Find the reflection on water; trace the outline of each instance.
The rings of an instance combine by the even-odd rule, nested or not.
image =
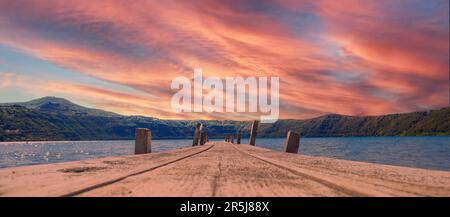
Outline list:
[[[0,143],[0,168],[15,166],[51,163],[89,159],[102,157],[113,156],[130,155],[134,154],[134,141],[131,140],[127,141],[66,141],[44,142],[4,142]],[[152,152],[158,152],[188,146],[192,144],[192,140],[152,140]]]
[[[443,136],[441,137],[337,137],[315,138],[302,138],[299,153],[314,156],[322,156],[348,160],[361,161],[394,165],[430,169],[445,170],[450,171],[450,136]],[[0,143],[0,168],[5,167],[50,163],[80,160],[111,156],[130,155],[134,153],[134,141],[67,141],[65,142],[6,142]],[[187,147],[192,144],[192,140],[154,140],[152,143],[152,152],[158,152],[183,147]],[[267,139],[257,138],[257,146],[278,150],[282,150],[284,139]],[[243,138],[242,142],[246,143],[249,141]]]

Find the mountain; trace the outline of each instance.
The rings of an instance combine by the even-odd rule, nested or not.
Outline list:
[[[29,109],[37,110],[42,112],[62,114],[69,115],[89,115],[107,117],[117,117],[121,115],[111,112],[103,111],[103,110],[87,108],[76,104],[70,101],[63,98],[53,97],[45,97],[37,99],[26,102],[12,103],[5,103],[0,105],[16,105],[25,107]]]
[[[157,139],[180,138],[191,138],[194,132],[195,124],[201,121],[211,137],[222,138],[225,134],[232,134],[239,130],[243,132],[244,136],[248,136],[250,122],[234,121],[204,121],[164,120],[150,117],[136,116],[125,116],[101,110],[88,108],[77,105],[65,99],[53,97],[46,97],[22,103],[8,103],[0,104],[0,141],[47,140],[97,140],[134,139],[134,129],[140,127],[151,129],[153,138]],[[305,120],[280,120],[272,124],[261,124],[258,131],[258,137],[284,137],[289,129],[300,132],[302,136],[316,137],[321,136],[391,136],[414,135],[450,135],[450,107],[429,111],[377,116],[348,116],[333,114]]]
[[[277,137],[287,134],[288,129],[300,132],[304,136],[322,137],[329,136],[403,136],[426,135],[450,135],[450,107],[440,109],[421,112],[416,112],[400,114],[394,114],[378,116],[348,116],[333,114],[305,120],[280,120],[273,124],[260,126],[260,131],[267,137]]]
[[[152,137],[156,139],[179,138],[187,138],[192,136],[194,132],[196,122],[192,121],[179,121],[163,120],[155,118],[139,116],[124,116],[102,110],[86,108],[75,104],[65,99],[53,97],[45,97],[27,102],[15,103],[6,103],[0,104],[0,141],[46,140],[99,140],[134,139],[134,130],[139,127],[152,129]],[[205,126],[212,124],[208,129],[211,134],[232,134],[236,129],[234,122],[220,121],[209,121],[208,123],[204,122]]]

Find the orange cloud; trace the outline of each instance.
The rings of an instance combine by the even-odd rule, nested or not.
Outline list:
[[[72,91],[71,98],[102,108],[126,114],[139,114],[165,118],[223,119],[232,118],[251,118],[253,114],[219,114],[197,113],[180,115],[171,111],[170,98],[174,92],[170,88],[170,81],[177,76],[191,77],[194,68],[201,67],[205,76],[280,76],[281,118],[305,118],[331,112],[352,115],[372,115],[448,106],[448,64],[449,54],[448,1],[430,1],[437,6],[429,9],[418,9],[403,1],[367,1],[363,3],[355,0],[335,1],[294,1],[286,0],[262,2],[194,1],[144,1],[28,1],[0,2],[0,44],[20,49],[23,52],[57,65],[103,81],[128,87],[147,94],[143,97],[135,93],[122,93],[109,87],[75,84],[68,78],[60,84],[45,85],[46,92],[55,95]],[[34,76],[39,77],[39,69]]]

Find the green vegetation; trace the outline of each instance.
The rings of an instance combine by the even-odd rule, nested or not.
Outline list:
[[[450,107],[424,112],[417,112],[401,114],[395,114],[379,116],[364,116],[360,117],[354,116],[332,115],[328,115],[306,120],[282,120],[270,125],[261,126],[261,130],[265,136],[272,137],[276,137],[285,135],[289,129],[300,132],[304,136],[313,136],[317,137],[332,136],[417,136],[450,135]]]
[[[188,138],[193,135],[196,122],[190,121],[172,121],[140,116],[123,116],[110,112],[82,107],[64,99],[52,97],[43,98],[23,103],[14,103],[0,104],[0,141],[21,141],[44,140],[99,140],[134,139],[134,129],[140,127],[152,129],[152,137],[156,139],[173,138]],[[208,121],[212,126],[208,129],[211,134],[219,135],[223,133],[229,134],[235,132],[234,122],[220,121]]]
[[[103,111],[103,110],[87,108],[73,103],[68,100],[62,98],[52,97],[45,97],[37,99],[26,102],[16,103],[6,103],[1,105],[16,105],[43,112],[55,114],[74,115],[82,115],[80,116],[86,115],[106,117],[117,117],[121,116],[112,112]]]
[[[144,127],[152,130],[152,134],[154,139],[171,138],[191,138],[194,132],[195,124],[199,121],[163,120],[154,118],[138,116],[123,116],[110,112],[82,107],[64,99],[52,97],[43,98],[23,103],[16,103],[0,104],[0,141],[49,140],[96,140],[119,139],[134,139],[134,129],[138,127]],[[337,115],[328,115],[306,120],[280,120],[273,124],[261,124],[258,137],[284,137],[290,129],[300,132],[304,136],[400,136],[429,135],[450,135],[450,108],[444,108],[430,111],[378,116],[367,116],[361,117]],[[201,121],[212,137],[222,137],[240,130],[247,136],[250,126],[250,122],[228,121]]]

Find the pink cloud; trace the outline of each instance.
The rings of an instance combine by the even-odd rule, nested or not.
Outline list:
[[[448,10],[444,9],[430,14],[418,15],[405,7],[390,7],[390,4],[408,4],[400,1],[317,1],[313,2],[285,0],[270,2],[268,8],[258,7],[250,2],[235,4],[223,1],[165,1],[163,5],[158,1],[54,1],[0,2],[0,43],[20,49],[24,52],[57,65],[109,82],[130,87],[158,97],[158,100],[143,98],[131,94],[123,95],[116,90],[79,84],[69,86],[70,90],[85,96],[84,100],[99,107],[126,114],[142,114],[165,118],[181,117],[170,110],[170,81],[177,76],[191,76],[193,68],[201,67],[206,76],[280,76],[281,86],[282,118],[305,118],[331,112],[352,115],[372,115],[448,106],[448,71],[449,48],[448,39]],[[231,118],[220,114],[189,114],[189,118]],[[298,16],[309,16],[316,20],[293,22]],[[48,91],[56,94],[61,91],[60,86],[48,86]],[[240,114],[232,118],[242,118],[250,114]]]

